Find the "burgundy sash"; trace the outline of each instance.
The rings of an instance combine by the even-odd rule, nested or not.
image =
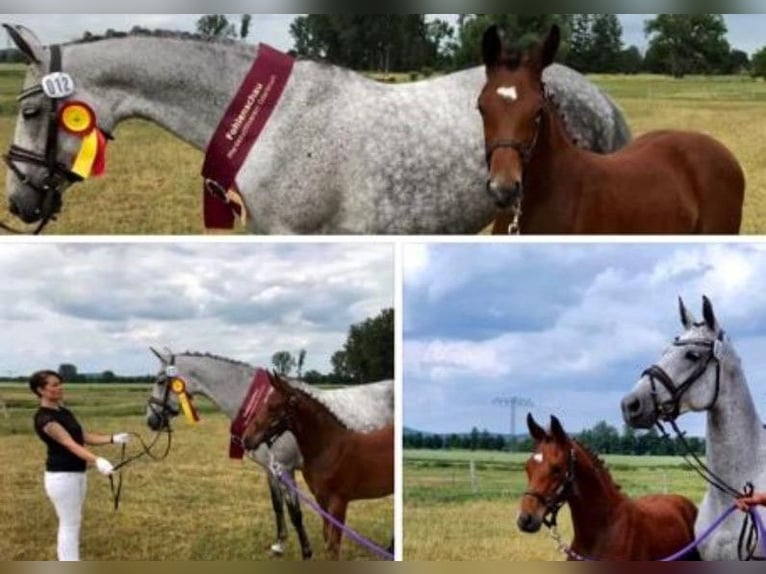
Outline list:
[[[265,404],[268,398],[273,391],[271,383],[271,378],[268,372],[261,369],[257,369],[253,381],[247,394],[237,414],[230,427],[231,438],[229,452],[229,457],[238,460],[242,460],[244,456],[244,449],[242,443],[242,437],[249,423]]]
[[[207,149],[202,175],[205,179],[204,208],[205,227],[209,229],[232,229],[239,207],[228,202],[225,196],[226,192],[235,186],[236,178],[253,146],[257,140],[280,99],[293,68],[294,59],[266,45],[260,44],[255,62],[223,117]]]

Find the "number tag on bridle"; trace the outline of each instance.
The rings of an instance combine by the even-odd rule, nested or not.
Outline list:
[[[43,77],[41,82],[43,90],[46,96],[52,99],[62,99],[72,96],[75,92],[75,85],[73,80],[69,74],[61,72],[54,72]]]
[[[166,367],[165,371],[165,375],[169,378],[174,378],[178,376],[178,371],[176,367],[171,365]]]

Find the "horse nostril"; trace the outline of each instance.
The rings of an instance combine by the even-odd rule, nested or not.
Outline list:
[[[623,410],[626,414],[631,415],[635,415],[641,412],[642,407],[642,403],[638,397],[628,397],[623,403]]]
[[[520,530],[525,531],[529,531],[531,528],[533,520],[531,514],[522,514],[518,516],[517,524]]]

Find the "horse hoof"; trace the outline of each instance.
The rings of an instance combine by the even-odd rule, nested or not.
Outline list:
[[[272,555],[279,557],[285,556],[284,555],[284,548],[282,544],[280,543],[275,543],[270,548]]]
[[[313,552],[310,548],[309,550],[303,552],[303,560],[306,561],[311,560],[313,557]]]

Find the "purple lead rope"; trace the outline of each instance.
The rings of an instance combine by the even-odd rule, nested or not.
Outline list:
[[[739,509],[736,505],[727,511],[710,526],[694,541],[685,548],[669,557],[659,560],[664,562],[677,561],[695,549],[711,536],[728,518]],[[749,513],[757,526],[762,547],[765,557],[766,555],[766,527],[760,515],[756,509],[751,509]],[[598,559],[588,558],[581,556],[569,548],[565,551],[570,557],[577,561],[601,561]]]
[[[318,514],[341,530],[350,538],[363,547],[386,560],[395,561],[395,556],[354,531],[338,521],[320,507],[309,497],[303,494],[289,476],[284,472],[280,471],[275,473],[279,479],[303,501],[307,505]]]

